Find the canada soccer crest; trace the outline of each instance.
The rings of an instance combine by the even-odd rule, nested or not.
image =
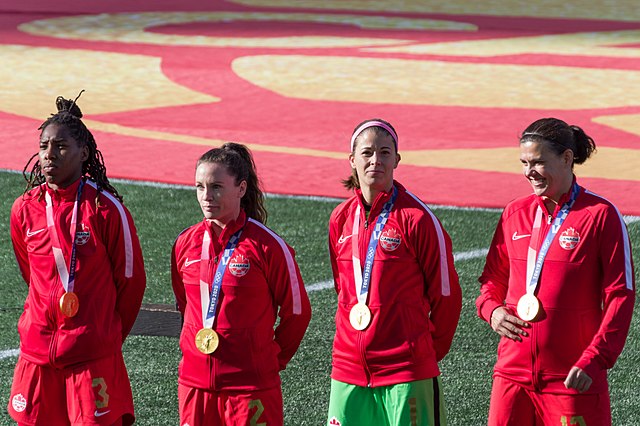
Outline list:
[[[395,229],[391,228],[384,231],[383,232],[380,238],[380,244],[383,250],[388,251],[393,251],[397,249],[400,245],[402,241],[401,236]]]
[[[22,412],[26,409],[27,403],[27,401],[21,393],[17,393],[12,399],[12,405],[13,409],[17,412]]]
[[[243,254],[238,254],[230,260],[228,268],[230,273],[237,277],[241,277],[247,274],[250,268],[250,264],[249,259],[242,255]]]
[[[580,240],[580,236],[578,232],[573,228],[568,228],[560,235],[559,239],[559,243],[562,248],[566,250],[571,250],[575,248],[578,244]]]
[[[76,231],[76,244],[79,245],[83,245],[87,243],[89,241],[90,237],[90,229],[83,224],[81,224],[81,230]]]

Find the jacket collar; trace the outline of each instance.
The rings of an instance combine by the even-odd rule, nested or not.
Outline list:
[[[379,213],[386,202],[391,198],[393,191],[394,186],[397,188],[399,193],[405,191],[405,187],[394,179],[392,187],[389,191],[379,193],[374,200],[371,206],[369,217],[375,216]],[[355,194],[359,204],[364,211],[366,204],[362,194],[362,192],[359,188],[355,190]]]
[[[69,186],[65,188],[59,188],[57,191],[51,188],[45,183],[44,185],[45,189],[50,195],[54,199],[58,199],[62,201],[75,201],[76,199],[78,187],[82,178],[79,178]]]
[[[557,213],[567,201],[569,201],[573,187],[573,185],[577,183],[577,179],[575,175],[573,175],[572,183],[568,191],[562,195],[555,206],[553,213],[554,217]],[[543,212],[547,212],[544,202],[545,198],[541,196],[535,196],[537,202]]]
[[[247,220],[246,214],[241,207],[238,217],[234,220],[228,223],[222,230],[218,238],[218,242],[221,244],[226,243],[234,233],[243,228]],[[211,233],[211,237],[214,238],[215,234],[212,229],[212,224],[208,220],[204,219],[203,221],[203,225],[205,229],[209,229]]]

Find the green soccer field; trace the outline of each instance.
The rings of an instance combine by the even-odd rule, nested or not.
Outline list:
[[[334,330],[333,316],[336,299],[334,291],[327,283],[332,278],[326,246],[328,217],[338,201],[277,197],[269,197],[267,201],[269,216],[268,225],[282,236],[294,248],[313,308],[313,318],[301,347],[286,370],[282,374],[286,425],[325,425],[328,400],[331,347]],[[499,216],[499,211],[446,208],[433,206],[433,210],[452,237],[457,269],[463,292],[463,310],[451,351],[440,365],[450,425],[481,425],[486,423],[491,383],[491,371],[494,363],[498,336],[476,316],[474,302],[479,293],[477,279],[484,263],[483,250],[487,248]],[[115,186],[123,195],[136,223],[144,254],[148,281],[144,303],[173,303],[170,279],[169,255],[173,240],[182,229],[202,219],[193,191],[189,189],[131,184],[116,182]],[[138,425],[178,425],[177,406],[177,366],[180,356],[177,338],[140,336],[130,336],[124,346],[124,354],[133,387]],[[27,289],[19,274],[10,243],[9,214],[13,200],[22,193],[24,182],[21,175],[0,171],[0,271],[2,294],[0,307],[0,425],[12,424],[6,410],[18,342],[16,327]],[[626,347],[616,366],[610,373],[611,395],[614,425],[638,425],[637,417],[640,407],[637,397],[637,378],[640,374],[640,320],[636,312]],[[640,251],[640,221],[630,221],[629,230],[634,252]],[[636,268],[636,282],[639,274]]]

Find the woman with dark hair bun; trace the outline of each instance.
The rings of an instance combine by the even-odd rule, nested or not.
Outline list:
[[[179,367],[178,390],[180,425],[208,425],[283,424],[283,404],[279,372],[284,369],[298,348],[310,321],[311,308],[295,258],[295,252],[284,240],[265,225],[267,215],[253,159],[246,146],[234,143],[228,143],[204,153],[197,162],[195,176],[196,195],[205,220],[186,229],[176,238],[171,257],[172,285],[183,321],[180,345],[183,356]]]
[[[544,424],[611,425],[611,415],[607,375],[623,348],[629,328],[635,299],[635,287],[632,256],[626,225],[620,213],[610,202],[578,185],[573,169],[574,164],[583,164],[595,150],[595,142],[582,129],[555,118],[543,118],[532,123],[520,136],[520,159],[525,177],[532,186],[533,194],[516,199],[507,205],[497,226],[480,281],[482,292],[476,302],[478,313],[502,337],[499,346],[489,413],[489,425],[515,425],[522,426]]]
[[[108,180],[102,156],[91,133],[82,121],[82,113],[75,101],[57,97],[57,110],[40,127],[39,152],[29,160],[23,172],[27,185],[24,194],[15,201],[11,214],[11,236],[18,264],[29,289],[23,313],[18,323],[21,344],[9,404],[9,413],[18,424],[41,425],[84,424],[89,425],[131,425],[134,421],[133,399],[121,346],[132,328],[140,308],[146,283],[142,253],[133,221],[120,196]],[[26,171],[35,158],[30,174]]]

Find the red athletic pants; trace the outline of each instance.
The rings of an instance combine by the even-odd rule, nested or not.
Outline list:
[[[530,391],[509,380],[499,377],[494,377],[489,413],[488,426],[611,426],[611,417],[610,402],[608,390],[598,394],[555,394]]]

